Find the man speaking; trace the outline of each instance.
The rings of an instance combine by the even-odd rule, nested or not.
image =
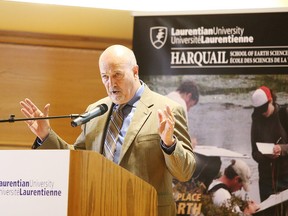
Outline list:
[[[57,135],[51,128],[48,120],[29,120],[25,122],[37,138],[32,148],[45,149],[75,149],[92,150],[100,153],[117,164],[154,186],[158,194],[158,216],[176,216],[176,209],[172,194],[172,178],[174,177],[180,181],[188,181],[191,177],[195,169],[195,160],[188,133],[185,112],[180,105],[164,96],[158,94],[150,90],[148,86],[139,79],[139,70],[134,53],[128,48],[121,45],[114,45],[107,48],[101,55],[99,59],[99,65],[101,78],[107,92],[108,96],[88,106],[87,112],[90,112],[98,106],[102,104],[106,104],[108,108],[107,112],[90,120],[86,123],[82,125],[82,131],[73,145],[68,144]],[[21,111],[27,118],[42,117],[48,117],[50,103],[45,106],[43,112],[38,109],[31,100],[27,99],[20,102],[22,107]]]

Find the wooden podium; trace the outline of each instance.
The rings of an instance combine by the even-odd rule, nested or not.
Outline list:
[[[0,152],[0,169],[3,177],[0,178],[0,214],[5,216],[5,213],[10,212],[9,216],[24,215],[36,216],[40,215],[59,216],[67,215],[72,216],[110,216],[114,215],[121,216],[157,216],[157,192],[153,187],[141,179],[97,153],[92,151],[54,150],[4,150]]]

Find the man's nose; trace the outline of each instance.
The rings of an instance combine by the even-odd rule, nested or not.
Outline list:
[[[113,77],[111,76],[109,76],[108,82],[111,88],[112,86],[113,88],[114,82],[115,84]]]

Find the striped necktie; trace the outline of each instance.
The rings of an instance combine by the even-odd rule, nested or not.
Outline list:
[[[120,105],[114,109],[113,110],[110,121],[108,127],[106,135],[106,137],[104,145],[104,151],[103,153],[105,157],[112,161],[113,161],[116,148],[116,145],[118,138],[119,133],[123,123],[123,113],[122,111],[123,107],[127,104],[123,104],[121,105]]]

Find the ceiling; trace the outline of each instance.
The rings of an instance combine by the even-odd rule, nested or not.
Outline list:
[[[140,16],[175,14],[222,13],[226,13],[246,11],[264,11],[268,10],[271,11],[288,11],[288,0],[243,0],[239,1],[223,0],[178,0],[174,1],[168,0],[120,0],[46,0],[48,3],[28,3],[23,0],[14,1],[10,0],[0,0],[0,30],[9,31],[31,32],[51,34],[76,35],[103,38],[123,39],[132,41],[133,31],[134,16]],[[44,0],[34,0],[39,2]]]
[[[145,0],[147,1],[139,0],[99,0],[47,0],[14,0],[12,1],[25,2],[32,2],[50,4],[71,6],[86,7],[102,9],[107,9],[135,11],[155,12],[180,11],[210,10],[217,10],[238,9],[271,8],[288,7],[288,0],[243,0],[239,1],[223,0],[203,0],[199,1],[193,0],[188,1],[186,0],[157,0],[159,1],[151,0]]]

